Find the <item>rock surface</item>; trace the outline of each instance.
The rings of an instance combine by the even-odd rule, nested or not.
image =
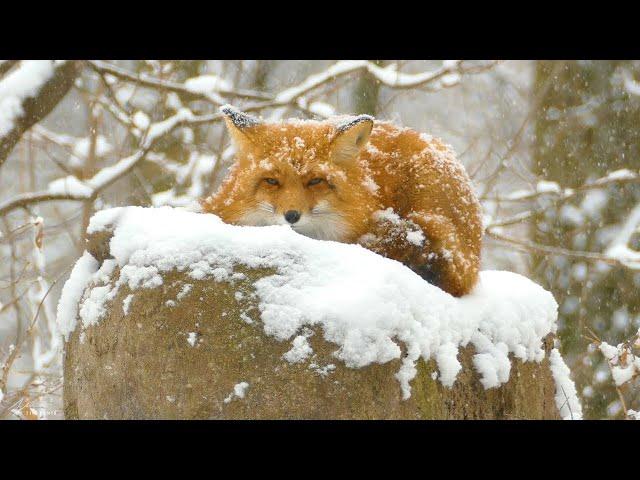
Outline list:
[[[357,369],[348,368],[332,356],[336,346],[323,340],[321,332],[316,331],[308,338],[315,355],[294,365],[281,357],[291,348],[290,342],[279,342],[263,333],[257,308],[249,309],[251,324],[243,313],[250,307],[253,281],[270,272],[244,269],[247,277],[234,285],[210,280],[195,281],[182,273],[165,274],[162,287],[131,291],[124,285],[109,306],[107,316],[99,323],[73,332],[65,350],[64,411],[67,419],[442,419],[556,419],[558,414],[554,399],[554,381],[550,372],[548,354],[540,364],[513,359],[509,383],[485,391],[472,365],[473,347],[462,348],[459,357],[463,367],[452,389],[443,387],[436,378],[435,362],[418,361],[418,374],[412,382],[412,396],[403,401],[400,386],[394,375],[401,365],[399,360]],[[187,295],[176,301],[186,284],[193,285]],[[235,389],[245,397],[234,395],[234,388],[243,382],[249,385]],[[549,337],[545,342],[547,354],[553,345]],[[124,314],[123,303],[131,293],[127,304],[128,315]]]

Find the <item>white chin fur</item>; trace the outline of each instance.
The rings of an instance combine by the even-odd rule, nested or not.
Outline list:
[[[339,215],[322,213],[324,214],[304,214],[299,221],[291,226],[293,230],[298,233],[314,239],[340,241],[346,237],[347,227]],[[289,225],[284,218],[284,216],[268,212],[263,209],[258,209],[246,213],[237,223],[241,225],[252,226],[285,225]]]
[[[296,232],[314,239],[340,241],[346,236],[346,227],[338,215],[323,215],[316,218],[312,215],[303,215],[299,222],[291,226]]]

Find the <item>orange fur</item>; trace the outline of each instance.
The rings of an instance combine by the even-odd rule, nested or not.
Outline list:
[[[226,180],[216,193],[202,201],[203,211],[218,214],[226,223],[252,225],[285,224],[284,213],[290,210],[302,212],[300,222],[293,225],[293,229],[313,237],[360,244],[378,253],[402,262],[452,295],[459,296],[469,292],[477,281],[480,261],[482,231],[480,206],[464,168],[456,159],[450,147],[435,139],[387,122],[374,121],[368,116],[319,122],[294,120],[276,123],[260,123],[242,113],[228,108],[227,124],[236,147],[236,162]],[[390,208],[401,218],[375,213]],[[422,232],[423,244],[415,242],[415,232]],[[413,230],[414,237],[406,235]]]

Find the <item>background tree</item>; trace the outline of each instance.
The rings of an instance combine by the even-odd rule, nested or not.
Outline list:
[[[634,62],[610,61],[567,61],[558,66],[558,62],[537,62],[534,92],[541,92],[535,127],[536,139],[533,150],[534,170],[539,176],[566,188],[579,189],[586,184],[617,170],[621,179],[640,169],[640,98],[627,88],[634,83],[633,73],[637,66]],[[580,256],[552,255],[535,255],[532,272],[538,280],[553,292],[560,306],[560,334],[564,353],[569,355],[578,386],[582,388],[585,405],[593,418],[625,416],[619,394],[611,381],[607,362],[598,351],[588,348],[594,336],[616,344],[633,336],[640,326],[639,272],[624,265],[588,261]],[[564,202],[550,204],[547,209],[536,216],[532,230],[532,238],[538,243],[583,251],[601,252],[621,244],[636,250],[640,245],[636,229],[640,191],[636,181],[621,181],[598,188],[587,189]],[[626,388],[624,395],[628,408],[639,407],[634,389]],[[629,229],[621,228],[630,220]],[[552,88],[543,88],[550,80]]]

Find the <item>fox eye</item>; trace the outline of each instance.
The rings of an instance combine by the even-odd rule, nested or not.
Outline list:
[[[277,179],[273,178],[265,178],[264,180],[267,184],[275,186],[279,185],[279,181]]]
[[[312,178],[307,184],[307,186],[312,186],[317,185],[323,182],[325,180],[322,178]]]

